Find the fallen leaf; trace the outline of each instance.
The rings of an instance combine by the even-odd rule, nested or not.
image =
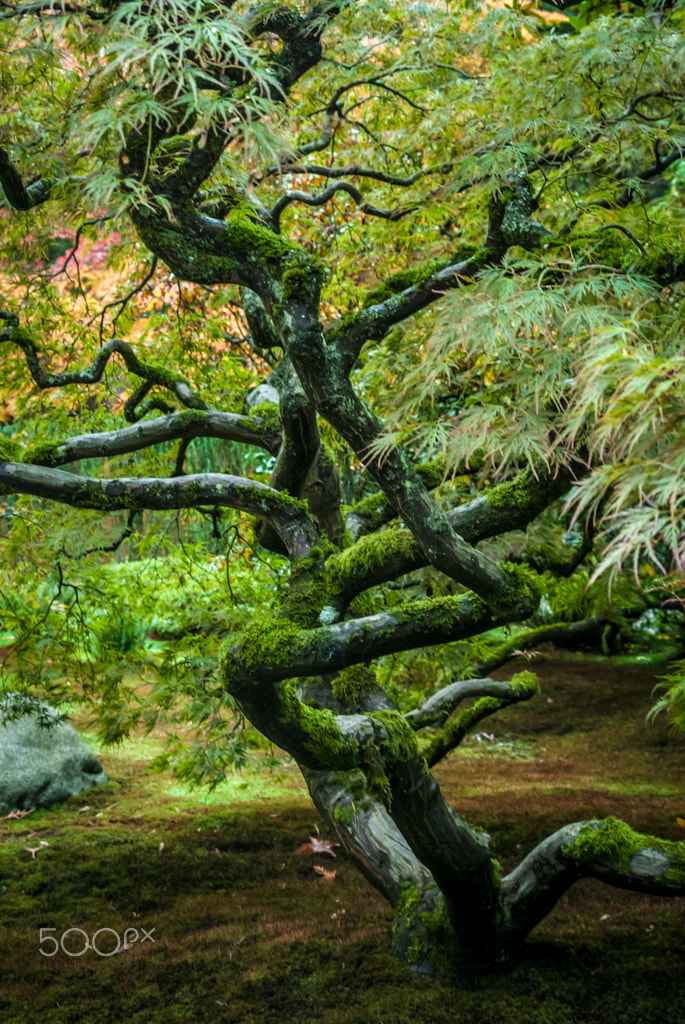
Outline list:
[[[35,848],[27,847],[29,846],[24,845],[24,849],[32,854],[32,859],[35,859],[36,853],[40,851],[43,848],[48,846],[50,844],[46,841],[41,841],[39,846]]]
[[[28,810],[14,810],[10,812],[6,815],[0,818],[0,820],[19,819],[27,816],[34,812],[36,808],[32,808]]]
[[[321,876],[321,882],[328,883],[332,882],[336,876],[336,871],[328,871],[319,865],[314,865],[314,871]]]
[[[337,857],[332,848],[341,844],[331,841],[317,838],[310,835],[308,843],[303,843],[295,852],[300,853],[304,853],[312,855],[317,854],[327,854],[333,857]]]

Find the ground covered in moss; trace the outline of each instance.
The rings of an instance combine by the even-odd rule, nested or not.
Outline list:
[[[574,887],[532,935],[520,960],[497,978],[479,978],[458,989],[416,978],[388,956],[390,912],[339,850],[337,858],[296,852],[322,826],[293,766],[237,778],[224,790],[199,800],[165,776],[150,775],[146,769],[155,745],[147,742],[101,756],[111,781],[100,789],[22,819],[0,822],[0,1018],[7,1024],[169,1024],[174,1021],[214,1024],[434,1024],[598,1024],[680,1024],[685,1018],[685,901],[635,895],[587,881]],[[473,823],[489,830],[506,871],[544,836],[570,820],[615,814],[637,829],[673,839],[684,839],[685,799],[682,792],[685,743],[668,741],[664,723],[646,724],[655,671],[640,664],[549,652],[534,661],[543,685],[543,695],[485,723],[484,730],[435,770],[452,804]],[[84,932],[100,950],[84,949]],[[127,931],[128,947],[112,953]]]

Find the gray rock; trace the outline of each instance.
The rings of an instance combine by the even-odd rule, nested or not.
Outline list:
[[[0,817],[14,810],[25,810],[64,801],[79,792],[108,782],[100,763],[65,717],[56,710],[41,702],[10,694],[0,700]]]

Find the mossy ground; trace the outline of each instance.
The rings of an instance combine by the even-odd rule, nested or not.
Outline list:
[[[320,823],[294,768],[285,767],[275,775],[237,777],[229,789],[198,800],[167,777],[146,774],[152,747],[144,743],[101,758],[112,781],[107,786],[21,820],[0,822],[0,953],[1,957],[0,1014],[5,1024],[168,1024],[172,1021],[255,1024],[477,1024],[678,1024],[685,1019],[685,901],[635,895],[588,881],[576,885],[532,935],[520,960],[507,972],[456,990],[417,978],[389,957],[390,913],[340,850],[335,860],[295,852]],[[435,772],[455,808],[491,833],[505,872],[541,838],[567,821],[615,813],[637,829],[677,840],[685,835],[677,819],[685,816],[682,791],[685,745],[667,742],[664,723],[645,724],[654,679],[648,668],[555,654],[535,660],[543,695],[483,723],[493,740],[473,741],[469,758],[456,751]],[[39,955],[39,928],[59,937],[69,928],[154,929],[155,942],[139,942],[109,959],[89,950],[79,957]],[[517,738],[526,744],[527,759],[512,759],[508,747]],[[50,843],[32,860],[24,845],[37,847],[42,840]],[[78,950],[84,941],[74,932],[64,944]],[[337,873],[327,882],[313,869],[317,866]]]

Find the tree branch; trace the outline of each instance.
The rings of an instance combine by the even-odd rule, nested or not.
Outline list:
[[[397,513],[382,491],[377,491],[355,503],[346,514],[346,526],[355,541],[367,534],[373,533],[392,521]],[[415,466],[416,471],[427,490],[431,490],[446,482],[446,462],[443,455],[429,461]],[[482,468],[481,453],[477,452],[469,460],[465,459],[453,468],[450,475],[460,477],[471,474]],[[458,500],[454,500],[455,506]]]
[[[296,202],[311,206],[319,206],[324,205],[334,196],[336,192],[343,191],[352,197],[362,213],[391,221],[397,221],[417,208],[415,207],[400,207],[392,210],[382,209],[365,202],[363,193],[349,182],[340,182],[331,185],[322,192],[315,195],[309,194],[300,190],[294,190],[283,194],[276,202],[269,212],[269,221],[277,233],[280,229],[280,217],[284,210],[290,205]]]
[[[281,38],[283,45],[280,53],[274,56],[271,61],[276,71],[283,98],[299,78],[320,61],[322,54],[321,38],[324,32],[345,7],[345,0],[323,0],[304,17],[289,7],[283,6],[275,10],[265,5],[247,15],[249,29],[254,36],[266,32],[273,32]]]
[[[334,343],[343,357],[345,370],[351,370],[363,347],[368,341],[381,340],[394,325],[403,321],[435,302],[447,291],[475,281],[484,267],[497,262],[493,249],[487,245],[475,252],[470,249],[467,258],[451,258],[440,268],[428,274],[426,278],[380,302],[368,306],[357,313],[351,314],[328,327],[325,332],[327,340]]]
[[[492,611],[476,596],[435,598],[408,602],[390,611],[317,628],[304,629],[288,624],[280,625],[271,620],[250,626],[223,657],[228,689],[240,700],[250,704],[249,717],[261,731],[269,732],[270,713],[268,696],[275,684],[294,677],[324,675],[389,654],[413,648],[457,641],[532,614],[534,601],[512,610]],[[263,700],[258,694],[264,686]]]
[[[602,821],[594,820],[568,824],[540,843],[522,862],[518,867],[502,880],[502,900],[510,915],[510,931],[512,943],[521,940],[541,920],[548,914],[564,892],[577,880],[584,877],[593,877],[614,886],[644,893],[660,895],[685,895],[685,844],[665,841],[636,832],[623,822],[612,817]]]
[[[591,208],[599,208],[608,210],[622,209],[629,205],[633,200],[636,190],[633,186],[627,185],[615,200],[595,200],[582,204],[578,207],[571,220],[560,229],[559,237],[563,238],[569,234],[578,222],[584,211]],[[629,174],[625,173],[616,178],[617,183],[627,179],[635,181],[646,182],[657,177],[685,155],[685,150],[682,146],[676,145],[663,157],[656,156],[654,163],[649,167],[641,171]]]
[[[573,479],[570,470],[560,468],[556,474],[539,472],[537,476],[528,468],[511,481],[498,485],[467,504],[445,512],[445,519],[466,543],[475,544],[490,537],[525,527],[549,505],[567,492]],[[329,601],[336,613],[342,615],[351,600],[365,589],[397,578],[426,565],[428,561],[417,539],[407,530],[392,530],[382,533],[384,544],[378,545],[378,536],[360,537],[354,546],[329,559]]]
[[[3,493],[23,493],[79,508],[99,510],[103,512],[117,511],[166,510],[196,507],[200,505],[229,507],[268,520],[277,531],[291,560],[306,557],[310,549],[321,542],[315,522],[299,502],[260,483],[225,474],[198,474],[174,478],[124,478],[104,479],[90,478],[34,465],[6,461],[0,463],[0,483]]]
[[[243,309],[251,336],[251,342],[256,351],[260,353],[283,346],[283,341],[279,336],[259,296],[248,288],[240,288]]]
[[[419,170],[408,176],[395,175],[372,168],[364,167],[360,165],[349,165],[345,167],[335,168],[324,165],[286,163],[286,165],[268,169],[267,174],[273,173],[310,174],[320,177],[331,178],[340,178],[355,177],[366,178],[401,187],[409,187],[426,175],[427,171]]]
[[[73,437],[47,447],[39,445],[35,449],[16,447],[16,459],[20,454],[23,462],[53,468],[83,459],[96,458],[109,458],[177,440],[199,437],[213,437],[258,446],[274,454],[279,450],[282,435],[262,418],[213,411],[203,412],[193,410],[192,414],[176,413],[122,429]]]
[[[404,717],[415,731],[427,727],[442,725],[464,700],[476,698],[494,698],[505,703],[526,699],[539,692],[539,687],[534,689],[523,698],[520,694],[520,687],[516,687],[512,682],[499,681],[488,678],[464,679],[451,683],[434,694],[422,705],[406,713]]]
[[[511,705],[531,698],[540,692],[539,682],[533,673],[525,671],[514,676],[510,682],[504,684],[502,690],[489,696],[482,696],[470,707],[459,712],[453,720],[447,721],[432,739],[429,748],[423,753],[428,764],[431,768],[458,746],[469,732],[483,719]]]
[[[208,410],[208,404],[195,393],[186,379],[156,364],[142,362],[129,344],[118,338],[112,338],[101,346],[90,368],[53,374],[47,373],[41,364],[39,351],[29,334],[19,326],[19,319],[13,314],[0,309],[0,319],[9,322],[10,326],[0,333],[0,342],[8,341],[19,345],[23,350],[29,370],[34,381],[41,389],[64,387],[74,384],[89,384],[98,383],[111,356],[115,353],[121,355],[128,370],[146,381],[148,391],[154,385],[161,386],[172,392],[183,405],[191,409]],[[134,419],[133,412],[128,408],[128,419]],[[140,395],[134,405],[138,403],[144,395]]]
[[[20,18],[33,14],[45,15],[49,17],[58,17],[68,14],[83,15],[92,20],[103,20],[110,15],[104,12],[97,12],[89,7],[85,8],[77,5],[67,3],[63,0],[56,7],[55,0],[40,0],[34,3],[17,5],[9,3],[5,0],[1,0],[0,6],[6,9],[0,16],[0,20],[7,20],[13,18]]]
[[[205,180],[209,177],[220,159],[226,146],[230,140],[230,134],[216,124],[210,132],[202,134],[195,139],[189,154],[177,170],[163,178],[161,184],[154,189],[155,195],[162,195],[177,203],[192,198]]]
[[[52,192],[59,179],[51,179],[39,180],[26,187],[23,183],[21,176],[12,163],[6,150],[0,148],[0,185],[9,204],[12,208],[23,211],[27,211],[43,203],[50,198]]]
[[[294,292],[284,304],[284,333],[287,338],[287,349],[306,392],[322,415],[345,439],[389,498],[418,541],[428,561],[453,578],[483,596],[503,598],[508,594],[514,599],[515,586],[512,576],[508,578],[497,563],[473,549],[454,531],[422,483],[409,459],[397,448],[381,457],[373,452],[373,443],[381,432],[381,425],[368,407],[361,401],[351,384],[337,346],[324,345],[322,329],[313,311],[318,305],[318,297]]]
[[[593,615],[581,621],[570,623],[557,623],[540,627],[518,634],[495,648],[491,657],[484,660],[471,668],[473,675],[478,677],[494,671],[524,652],[535,648],[544,643],[567,642],[571,645],[581,642],[603,626],[610,624],[600,615]]]
[[[129,511],[127,518],[126,526],[116,539],[109,544],[95,546],[86,550],[78,557],[84,557],[96,553],[111,553],[117,550],[126,539],[135,533],[134,521],[136,516],[141,514],[136,511]],[[65,546],[63,546],[63,552],[66,558],[70,558],[74,557],[67,552]]]

